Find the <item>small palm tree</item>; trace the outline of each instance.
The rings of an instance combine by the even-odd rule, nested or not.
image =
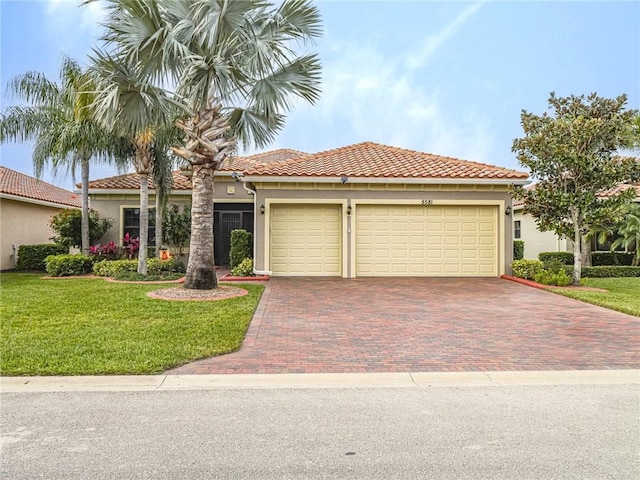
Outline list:
[[[46,165],[50,163],[55,173],[63,168],[72,173],[80,166],[81,171],[82,191],[82,253],[89,254],[89,221],[88,188],[90,161],[116,162],[121,167],[132,152],[123,140],[99,125],[96,121],[89,106],[94,100],[91,91],[96,89],[91,85],[89,76],[80,66],[78,62],[63,55],[60,70],[61,85],[47,79],[42,73],[28,72],[9,81],[7,91],[30,105],[24,106],[9,106],[0,118],[0,142],[13,142],[34,141],[33,162],[36,176],[40,178]]]
[[[640,265],[640,205],[637,204],[633,204],[629,206],[628,213],[622,223],[618,231],[620,237],[615,240],[614,241],[611,246],[612,251],[622,246],[624,247],[626,251],[636,251],[632,262],[632,266],[636,266]]]
[[[153,178],[156,188],[157,203],[162,207],[169,193],[171,182],[171,170],[175,157],[170,151],[170,146],[180,139],[179,129],[173,123],[177,110],[164,91],[145,80],[140,63],[129,65],[125,59],[97,49],[91,57],[91,72],[95,85],[95,100],[92,105],[103,126],[129,140],[135,153],[132,157],[132,163],[139,177],[140,193],[140,246],[138,256],[138,273],[147,274],[148,223],[149,219],[148,186],[149,176]],[[160,236],[156,240],[156,251],[161,237],[161,212],[156,209],[156,228],[160,228]]]
[[[277,6],[266,0],[107,0],[107,10],[105,44],[125,72],[135,72],[139,87],[148,93],[141,106],[181,104],[187,114],[175,124],[185,133],[184,145],[173,147],[173,152],[187,161],[192,168],[192,230],[185,288],[212,289],[217,287],[213,249],[213,175],[223,160],[234,151],[237,142],[262,148],[269,144],[284,124],[283,113],[291,109],[296,97],[313,104],[319,97],[320,63],[316,54],[298,55],[293,47],[311,42],[321,34],[320,12],[307,0],[285,0]],[[175,96],[153,97],[151,84],[175,85]],[[104,93],[101,104],[105,106],[116,103],[112,94]],[[144,110],[127,120],[139,124]]]

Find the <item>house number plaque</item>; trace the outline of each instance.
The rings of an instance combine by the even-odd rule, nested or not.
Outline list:
[[[431,199],[422,199],[421,202],[422,205],[431,205],[433,204],[433,200]]]

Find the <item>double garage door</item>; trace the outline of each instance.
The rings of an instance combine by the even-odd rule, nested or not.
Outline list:
[[[355,236],[355,276],[498,276],[498,245],[497,206],[465,206],[371,205],[361,204],[356,207],[352,216],[352,225]],[[339,206],[328,205],[299,206],[273,205],[271,210],[270,231],[270,262],[273,275],[342,275],[342,255],[347,249],[343,248],[341,210]]]

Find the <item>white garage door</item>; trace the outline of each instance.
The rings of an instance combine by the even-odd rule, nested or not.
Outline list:
[[[284,205],[272,205],[270,212],[270,268],[273,275],[341,276],[341,211],[339,206],[325,205],[298,205],[294,206]]]
[[[356,276],[498,276],[498,253],[497,206],[422,206],[358,205],[356,211]]]

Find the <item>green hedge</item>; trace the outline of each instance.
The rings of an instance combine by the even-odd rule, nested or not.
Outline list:
[[[229,257],[230,263],[230,268],[232,269],[239,265],[244,260],[247,258],[252,258],[253,242],[253,238],[251,233],[243,229],[237,229],[231,231],[230,243],[231,242]]]
[[[80,254],[65,254],[63,255],[51,255],[46,258],[46,270],[49,275],[59,277],[63,276],[82,275],[90,272],[92,268],[93,262],[90,257]]]
[[[538,259],[543,262],[558,261],[565,265],[572,265],[574,262],[573,252],[542,252],[538,255]]]
[[[94,264],[93,269],[94,274],[100,276],[115,277],[120,276],[125,272],[133,273],[137,272],[138,264],[138,260],[131,260],[126,259],[122,260],[103,260]],[[163,272],[174,272],[179,273],[184,272],[184,266],[177,259],[173,258],[166,261],[162,261],[156,258],[151,258],[147,260],[147,271],[148,275],[158,275]]]
[[[46,271],[46,265],[45,261],[48,256],[53,255],[59,255],[68,253],[68,247],[58,244],[37,244],[33,245],[21,245],[18,249],[18,256],[16,268],[22,270],[33,270]]]
[[[524,256],[524,241],[522,240],[514,240],[513,243],[513,260],[522,260]]]
[[[592,262],[592,266],[604,266],[623,265],[630,266],[632,263],[634,257],[634,253],[624,252],[618,252],[614,253],[610,251],[597,251],[591,253]]]
[[[628,266],[596,266],[592,267],[582,267],[582,277],[589,278],[603,278],[626,277],[640,277],[640,266],[636,267]]]
[[[543,270],[544,266],[543,262],[539,260],[517,260],[512,262],[511,267],[513,271],[513,275],[516,277],[533,280],[536,275]]]

